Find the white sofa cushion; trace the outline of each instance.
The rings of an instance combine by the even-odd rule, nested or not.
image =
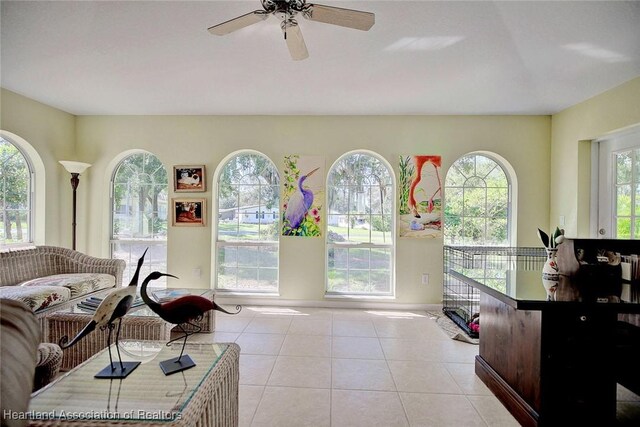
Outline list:
[[[27,305],[33,312],[63,303],[70,300],[71,293],[70,289],[64,287],[54,286],[22,287],[23,286],[2,286],[0,289],[0,298],[6,298],[20,301]]]
[[[109,274],[95,273],[72,273],[68,274],[59,274],[41,277],[23,282],[18,286],[25,287],[56,286],[65,288],[70,291],[70,298],[76,298],[100,290],[115,287],[115,277]]]

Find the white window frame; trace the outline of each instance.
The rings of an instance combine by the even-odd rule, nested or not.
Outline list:
[[[445,177],[444,184],[444,202],[443,206],[446,213],[447,195],[447,190],[453,188],[465,190],[466,186],[459,187],[454,187],[447,184],[450,172],[454,166],[460,159],[470,156],[482,156],[496,163],[505,176],[507,181],[507,235],[506,242],[501,245],[491,245],[494,246],[516,246],[516,227],[515,220],[516,216],[514,206],[517,206],[517,201],[515,187],[515,173],[513,169],[506,160],[494,153],[479,151],[467,153],[457,158],[451,165]],[[446,224],[443,224],[444,241],[446,245],[457,246],[484,246],[486,242],[479,244],[470,244],[465,242],[458,244],[447,243],[446,228]],[[443,221],[446,221],[446,216],[443,212]],[[484,235],[486,239],[486,228]]]
[[[279,221],[280,215],[279,213],[273,218],[277,224],[278,236],[277,240],[220,240],[219,235],[220,228],[218,216],[220,200],[220,179],[228,163],[235,158],[241,156],[258,156],[269,162],[277,174],[278,186],[278,197],[280,194],[280,177],[278,169],[273,161],[266,155],[260,152],[252,150],[241,150],[230,154],[220,162],[215,174],[215,185],[214,216],[213,239],[215,243],[215,249],[212,254],[212,263],[213,269],[216,273],[212,275],[213,287],[218,293],[234,294],[279,295],[279,244],[280,228]],[[275,288],[270,289],[227,287],[219,287],[219,275],[220,267],[218,264],[219,257],[218,256],[220,249],[225,247],[248,248],[269,248],[275,251],[277,257],[276,268],[276,284]],[[260,213],[263,206],[259,205],[254,211],[247,211],[243,213],[238,205],[238,215],[235,216],[239,222],[241,216],[254,217],[259,221],[264,218],[264,213]],[[280,200],[278,200],[278,212],[280,212]],[[236,259],[236,269],[240,268],[239,267]],[[257,266],[259,279],[260,268]],[[258,182],[258,186],[263,185]]]
[[[7,136],[3,134],[0,134],[0,138],[14,147],[22,157],[26,164],[29,178],[28,189],[28,198],[27,233],[27,237],[26,241],[15,243],[7,243],[3,241],[0,241],[0,247],[5,248],[26,246],[33,245],[35,232],[34,234],[35,215],[34,211],[35,189],[36,178],[33,164],[30,157],[21,146],[14,141],[13,138]],[[5,227],[1,223],[0,226]]]
[[[110,257],[114,258],[114,252],[116,244],[123,244],[132,246],[138,245],[149,248],[143,266],[141,274],[147,274],[154,270],[165,271],[167,263],[168,239],[166,235],[163,237],[159,236],[148,238],[117,238],[114,234],[114,201],[114,187],[116,179],[116,175],[124,161],[133,156],[145,155],[155,157],[164,169],[167,176],[166,190],[167,194],[167,230],[169,226],[169,174],[166,167],[162,163],[157,156],[149,152],[136,150],[123,155],[116,163],[112,171],[109,189],[109,213],[110,221],[109,230],[110,242],[109,249]],[[127,259],[125,261],[127,265],[123,275],[123,281],[126,283],[135,270],[137,262],[142,253],[133,253],[130,246]],[[153,282],[153,286],[161,288],[166,286],[166,278],[163,277]]]
[[[632,152],[640,150],[640,124],[606,136],[593,141],[591,157],[592,166],[591,201],[591,237],[618,239],[617,232],[616,178],[616,166],[615,159],[616,155],[626,152]],[[632,164],[632,180],[631,185],[640,184],[640,170],[636,170],[634,161]],[[631,220],[630,239],[634,239],[634,221],[640,219],[640,215],[634,215],[632,211]],[[635,205],[635,192],[631,191],[631,207]]]
[[[354,150],[344,154],[337,159],[328,170],[326,180],[326,210],[327,214],[325,231],[325,296],[330,298],[332,297],[365,298],[395,298],[396,282],[395,278],[396,230],[396,211],[397,207],[396,203],[397,191],[396,178],[392,166],[381,156],[373,151],[365,150]],[[329,227],[328,218],[330,208],[328,199],[329,195],[329,182],[331,174],[335,166],[339,164],[343,159],[358,154],[372,157],[379,161],[386,168],[389,173],[391,189],[390,195],[392,202],[392,206],[390,214],[391,230],[389,231],[390,243],[380,244],[368,242],[368,243],[333,242],[329,241],[328,232]],[[329,251],[334,248],[339,249],[367,249],[386,248],[390,249],[390,261],[389,272],[390,280],[388,292],[378,292],[374,293],[346,291],[335,291],[329,289]],[[350,218],[351,214],[349,212],[346,217]],[[350,223],[350,219],[346,222]]]

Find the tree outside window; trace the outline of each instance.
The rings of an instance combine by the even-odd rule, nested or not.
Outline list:
[[[636,239],[640,238],[640,149],[629,150],[629,151],[614,153],[615,181],[614,206],[615,238],[622,239]]]
[[[393,293],[392,285],[393,269],[393,226],[394,214],[393,210],[394,190],[391,170],[377,156],[363,152],[350,154],[338,160],[329,171],[327,186],[327,263],[327,292],[360,295],[389,295]]]
[[[127,283],[135,270],[137,260],[148,246],[143,272],[148,273],[155,270],[166,271],[168,194],[168,181],[166,169],[157,157],[149,153],[137,153],[127,157],[119,163],[114,173],[112,187],[112,239],[111,244],[112,258],[123,259],[128,263],[123,279]],[[160,279],[156,284],[163,284]]]
[[[501,166],[494,160],[489,157],[478,154],[470,154],[460,158],[452,165],[447,174],[445,182],[445,207],[444,211],[445,229],[445,244],[450,245],[477,246],[509,246],[509,225],[510,207],[509,196],[510,186],[506,174]]]
[[[27,243],[32,241],[31,234],[31,171],[26,157],[17,147],[7,140],[0,138],[0,246],[4,246]]]
[[[245,292],[276,292],[278,288],[279,196],[280,192],[278,171],[272,161],[262,154],[251,152],[245,152],[232,157],[223,165],[218,178],[217,187],[218,208],[216,250],[217,281],[216,288],[221,290]]]

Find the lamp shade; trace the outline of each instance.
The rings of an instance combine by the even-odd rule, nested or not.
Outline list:
[[[63,160],[58,162],[63,165],[68,172],[73,173],[81,174],[83,172],[89,167],[91,166],[91,164],[80,162],[74,161],[69,161]]]

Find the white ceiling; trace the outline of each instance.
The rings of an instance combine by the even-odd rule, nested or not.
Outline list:
[[[28,2],[1,1],[1,87],[77,115],[252,114],[369,114],[552,114],[640,75],[640,2],[557,2],[351,1],[317,0],[321,4],[375,12],[376,24],[367,32],[298,19],[311,57],[303,61],[291,61],[276,17],[222,37],[208,34],[207,27],[262,7],[259,0],[235,1],[82,1]]]

